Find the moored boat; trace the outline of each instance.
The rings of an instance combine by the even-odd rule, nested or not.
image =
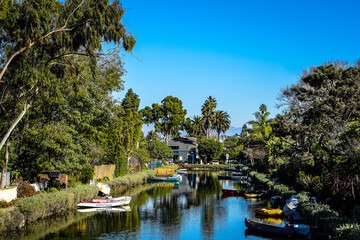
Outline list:
[[[244,193],[244,196],[247,198],[261,198],[263,195],[263,193]]]
[[[167,177],[158,176],[150,177],[148,180],[148,182],[175,182],[180,181],[181,177],[178,175],[175,175]]]
[[[280,209],[276,209],[258,208],[259,209],[255,209],[255,213],[260,215],[267,216],[281,216],[282,214],[282,210]]]
[[[133,197],[125,196],[123,197],[114,198],[104,199],[94,199],[90,201],[87,201],[83,200],[76,206],[80,207],[101,208],[109,208],[122,206],[127,205],[129,204],[132,198]]]
[[[294,227],[292,226],[286,226],[282,227],[265,224],[259,223],[245,218],[245,224],[248,229],[249,229],[263,233],[280,235],[284,235],[289,236],[293,235],[294,231]]]

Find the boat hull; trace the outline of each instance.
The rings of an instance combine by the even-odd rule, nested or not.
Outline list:
[[[290,236],[294,234],[294,227],[292,226],[279,227],[265,224],[258,223],[245,218],[245,224],[247,228],[258,232],[271,234],[280,235]]]
[[[181,180],[181,179],[179,175],[173,175],[175,176],[167,177],[152,177],[148,179],[148,182],[177,182]]]
[[[106,202],[92,201],[81,201],[81,203],[77,204],[78,207],[91,208],[110,208],[122,206],[127,205],[130,203],[131,199],[131,197],[121,197],[117,198],[114,198],[110,199]]]

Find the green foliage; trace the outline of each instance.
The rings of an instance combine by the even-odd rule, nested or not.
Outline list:
[[[86,165],[85,165],[82,169],[79,180],[83,183],[89,183],[93,178],[94,172],[94,168],[92,167],[88,164]]]
[[[156,132],[159,132],[163,134],[167,141],[171,137],[179,136],[179,132],[184,124],[185,120],[186,110],[183,109],[182,101],[176,97],[168,96],[162,100],[161,105],[157,104],[153,104],[152,108],[148,107],[148,106],[141,110],[142,119],[148,124],[153,122],[155,125]]]
[[[124,145],[127,156],[131,156],[139,141],[142,135],[141,131],[143,122],[141,120],[138,110],[140,102],[138,95],[134,93],[132,89],[129,89],[124,98],[121,104],[121,115],[124,121],[123,122],[122,141]]]
[[[138,161],[140,166],[143,167],[145,163],[147,163],[150,159],[150,154],[148,150],[144,148],[138,148],[140,149],[136,149],[133,153],[133,158],[134,158]]]
[[[204,139],[199,141],[198,150],[199,154],[201,158],[205,164],[219,158],[223,150],[223,144],[218,141],[214,139]]]
[[[334,239],[338,239],[340,240],[344,239],[351,240],[356,240],[360,239],[360,225],[358,224],[354,224],[346,223],[348,224],[343,224],[336,228],[335,230],[335,234]]]
[[[128,174],[124,176],[119,177],[112,180],[107,183],[112,190],[114,192],[111,194],[120,195],[127,191],[132,187],[142,184],[146,182],[148,178],[155,175],[155,171],[153,170],[144,170],[146,171],[137,172],[133,174]]]
[[[151,141],[150,140],[147,144],[147,148],[150,154],[150,156],[152,159],[165,160],[169,159],[173,157],[173,152],[171,148],[165,143],[155,140]]]
[[[70,175],[77,175],[85,164],[94,165],[101,162],[116,162],[115,156],[124,155],[124,141],[127,149],[131,148],[128,141],[119,137],[123,131],[124,116],[120,116],[119,104],[112,98],[112,92],[123,90],[123,82],[120,77],[124,74],[123,65],[118,54],[102,53],[102,42],[114,43],[114,47],[122,47],[127,51],[131,51],[136,42],[133,36],[129,33],[121,22],[124,12],[121,5],[118,1],[42,1],[17,1],[5,0],[0,2],[0,46],[3,66],[10,61],[0,80],[5,98],[0,99],[0,133],[4,136],[16,117],[24,116],[11,134],[11,154],[10,159],[25,179],[33,179],[40,171],[58,169]],[[136,133],[130,143],[136,145]],[[15,56],[16,61],[10,60]]]
[[[119,156],[115,164],[116,165],[115,169],[114,174],[116,177],[123,176],[126,174],[127,174],[128,168],[127,169],[128,158],[125,156]]]

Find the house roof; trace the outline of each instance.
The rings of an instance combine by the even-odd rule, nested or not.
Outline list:
[[[181,149],[189,149],[189,150],[195,147],[196,143],[196,138],[187,138],[180,137],[176,138],[173,138],[168,142],[168,146],[173,147],[178,146],[180,150]]]

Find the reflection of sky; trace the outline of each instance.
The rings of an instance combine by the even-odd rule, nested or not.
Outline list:
[[[234,182],[228,180],[220,181],[220,186],[215,174],[209,175],[203,173],[198,175],[193,174],[183,175],[181,183],[172,188],[166,187],[155,187],[142,193],[141,196],[148,200],[139,207],[133,206],[131,212],[123,212],[115,214],[111,213],[105,214],[96,214],[87,220],[87,227],[85,235],[78,233],[79,239],[162,239],[170,240],[177,239],[245,239],[245,232],[246,228],[244,222],[245,216],[260,222],[262,221],[254,216],[254,208],[266,206],[267,201],[253,201],[247,200],[241,197],[232,197],[222,198],[220,193],[214,193],[214,186],[232,189],[234,189]],[[73,239],[74,233],[71,236],[71,231],[66,229],[57,234],[61,240]],[[255,236],[247,236],[246,239],[263,239]],[[201,193],[196,192],[198,188]]]

